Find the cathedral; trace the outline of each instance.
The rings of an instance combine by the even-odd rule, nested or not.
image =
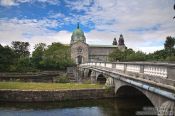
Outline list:
[[[108,59],[108,55],[114,50],[117,48],[118,48],[123,51],[124,51],[126,47],[125,47],[123,35],[120,35],[118,42],[117,41],[115,37],[114,40],[112,44],[110,45],[90,45],[86,43],[86,38],[83,31],[80,28],[78,23],[77,27],[78,28],[73,31],[71,38],[70,47],[71,45],[71,58],[77,63],[75,64],[80,64],[90,62],[105,62],[109,61]]]

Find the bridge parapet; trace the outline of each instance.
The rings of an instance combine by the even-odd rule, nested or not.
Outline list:
[[[129,75],[132,75],[138,78],[142,78],[154,81],[160,83],[162,83],[168,85],[175,86],[175,64],[163,63],[159,63],[141,62],[112,62],[114,63],[106,62],[95,62],[91,63],[88,63],[80,65],[83,66],[92,66],[96,67],[107,68],[111,70],[114,70],[121,73]]]

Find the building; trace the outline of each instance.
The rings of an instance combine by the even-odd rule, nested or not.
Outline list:
[[[80,28],[78,23],[77,27],[78,28],[73,31],[71,38],[70,47],[71,45],[71,57],[76,63],[77,64],[85,63],[90,62],[100,61],[104,62],[109,61],[108,59],[108,55],[114,50],[117,48],[118,48],[123,51],[124,49],[125,51],[125,47],[123,35],[120,35],[118,42],[118,44],[116,38],[114,38],[112,45],[88,45],[86,42],[86,38],[83,31]]]

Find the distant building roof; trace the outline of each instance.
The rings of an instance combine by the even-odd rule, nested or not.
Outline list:
[[[118,46],[114,45],[89,45],[89,47],[99,47],[112,48],[116,48]]]

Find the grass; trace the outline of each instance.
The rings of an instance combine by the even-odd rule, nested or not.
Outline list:
[[[27,82],[29,83],[21,82],[0,82],[0,89],[11,89],[26,90],[58,90],[71,89],[69,90],[78,89],[92,89],[103,88],[103,85],[95,84],[85,84],[69,83],[33,83]]]

